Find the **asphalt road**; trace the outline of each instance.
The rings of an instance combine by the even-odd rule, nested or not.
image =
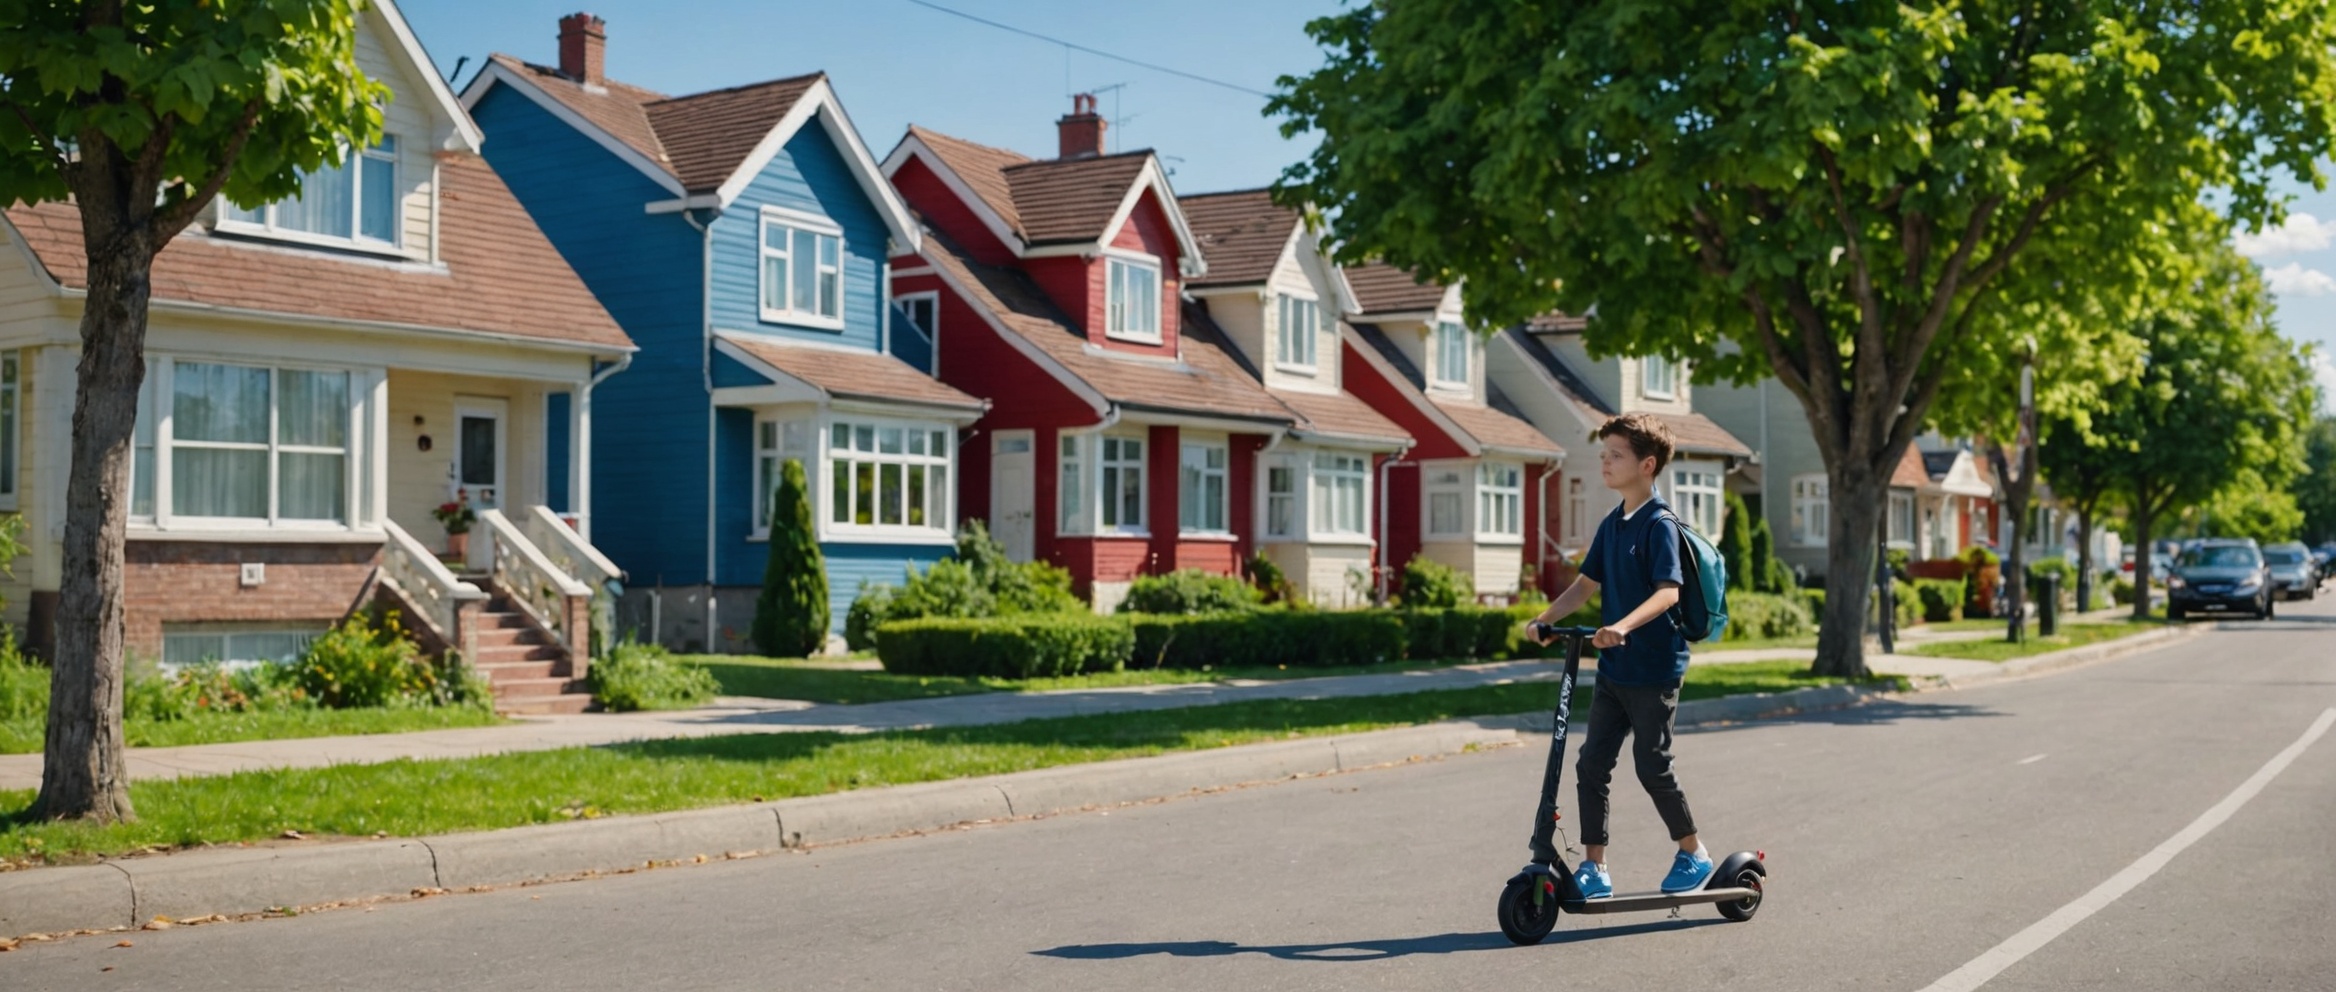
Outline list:
[[[1800,720],[1682,734],[1682,776],[1712,849],[1764,848],[1773,870],[1767,904],[1750,924],[1723,923],[1707,906],[1664,916],[1567,917],[1545,945],[1513,949],[1497,934],[1492,909],[1501,881],[1522,863],[1541,745],[1146,806],[610,878],[203,927],[69,940],[0,955],[0,989],[756,989],[1210,989],[1487,988],[1924,990],[2066,907],[2062,923],[1979,986],[1991,990],[2335,989],[2336,734],[2293,748],[2336,702],[2336,610],[2327,598],[2266,624],[2238,623],[2182,646],[2077,671]],[[1668,862],[1660,823],[1626,772],[1617,785],[1617,887],[1651,889]],[[2194,842],[2149,874],[2133,866],[2187,830]]]

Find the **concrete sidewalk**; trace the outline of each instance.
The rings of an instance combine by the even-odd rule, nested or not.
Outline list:
[[[128,765],[133,780],[223,774],[239,771],[453,758],[611,744],[649,739],[808,731],[857,733],[929,727],[995,724],[1056,717],[1148,711],[1257,700],[1349,698],[1551,680],[1559,673],[1555,662],[1533,660],[1462,665],[1398,673],[1268,681],[1236,680],[1207,683],[1025,693],[991,693],[850,705],[733,697],[693,710],[649,713],[560,715],[522,718],[506,725],[390,734],[255,741],[128,750]],[[1876,673],[1922,679],[1968,680],[2000,670],[1993,663],[1906,655],[1874,655],[1867,662]],[[0,790],[38,789],[41,768],[40,754],[0,755]],[[1813,649],[1697,652],[1694,665],[1766,660],[1811,660]],[[1986,633],[1942,634],[1938,639],[1985,638]]]

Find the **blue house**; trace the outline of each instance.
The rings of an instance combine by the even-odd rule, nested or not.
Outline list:
[[[605,22],[582,13],[561,19],[557,68],[496,53],[464,91],[463,102],[488,136],[483,152],[561,253],[639,348],[630,368],[595,392],[592,472],[600,548],[632,578],[619,614],[636,636],[686,650],[744,650],[766,558],[770,501],[784,460],[800,460],[809,476],[837,629],[862,582],[893,582],[947,554],[953,536],[960,434],[986,404],[933,378],[934,343],[916,320],[893,304],[887,258],[920,248],[920,230],[850,123],[823,73],[670,98],[605,77]]]

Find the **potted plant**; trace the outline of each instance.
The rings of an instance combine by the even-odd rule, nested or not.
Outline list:
[[[457,490],[456,499],[440,505],[431,512],[447,532],[447,548],[445,556],[449,561],[460,562],[467,559],[468,533],[477,518],[475,511],[469,503],[466,490]]]

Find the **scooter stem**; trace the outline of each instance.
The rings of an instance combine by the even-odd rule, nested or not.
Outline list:
[[[1541,864],[1562,864],[1560,855],[1553,843],[1557,820],[1557,796],[1561,782],[1572,698],[1578,677],[1583,641],[1595,632],[1588,628],[1565,628],[1543,627],[1544,634],[1565,638],[1566,646],[1558,698],[1555,705],[1552,739],[1529,846],[1532,860]]]

